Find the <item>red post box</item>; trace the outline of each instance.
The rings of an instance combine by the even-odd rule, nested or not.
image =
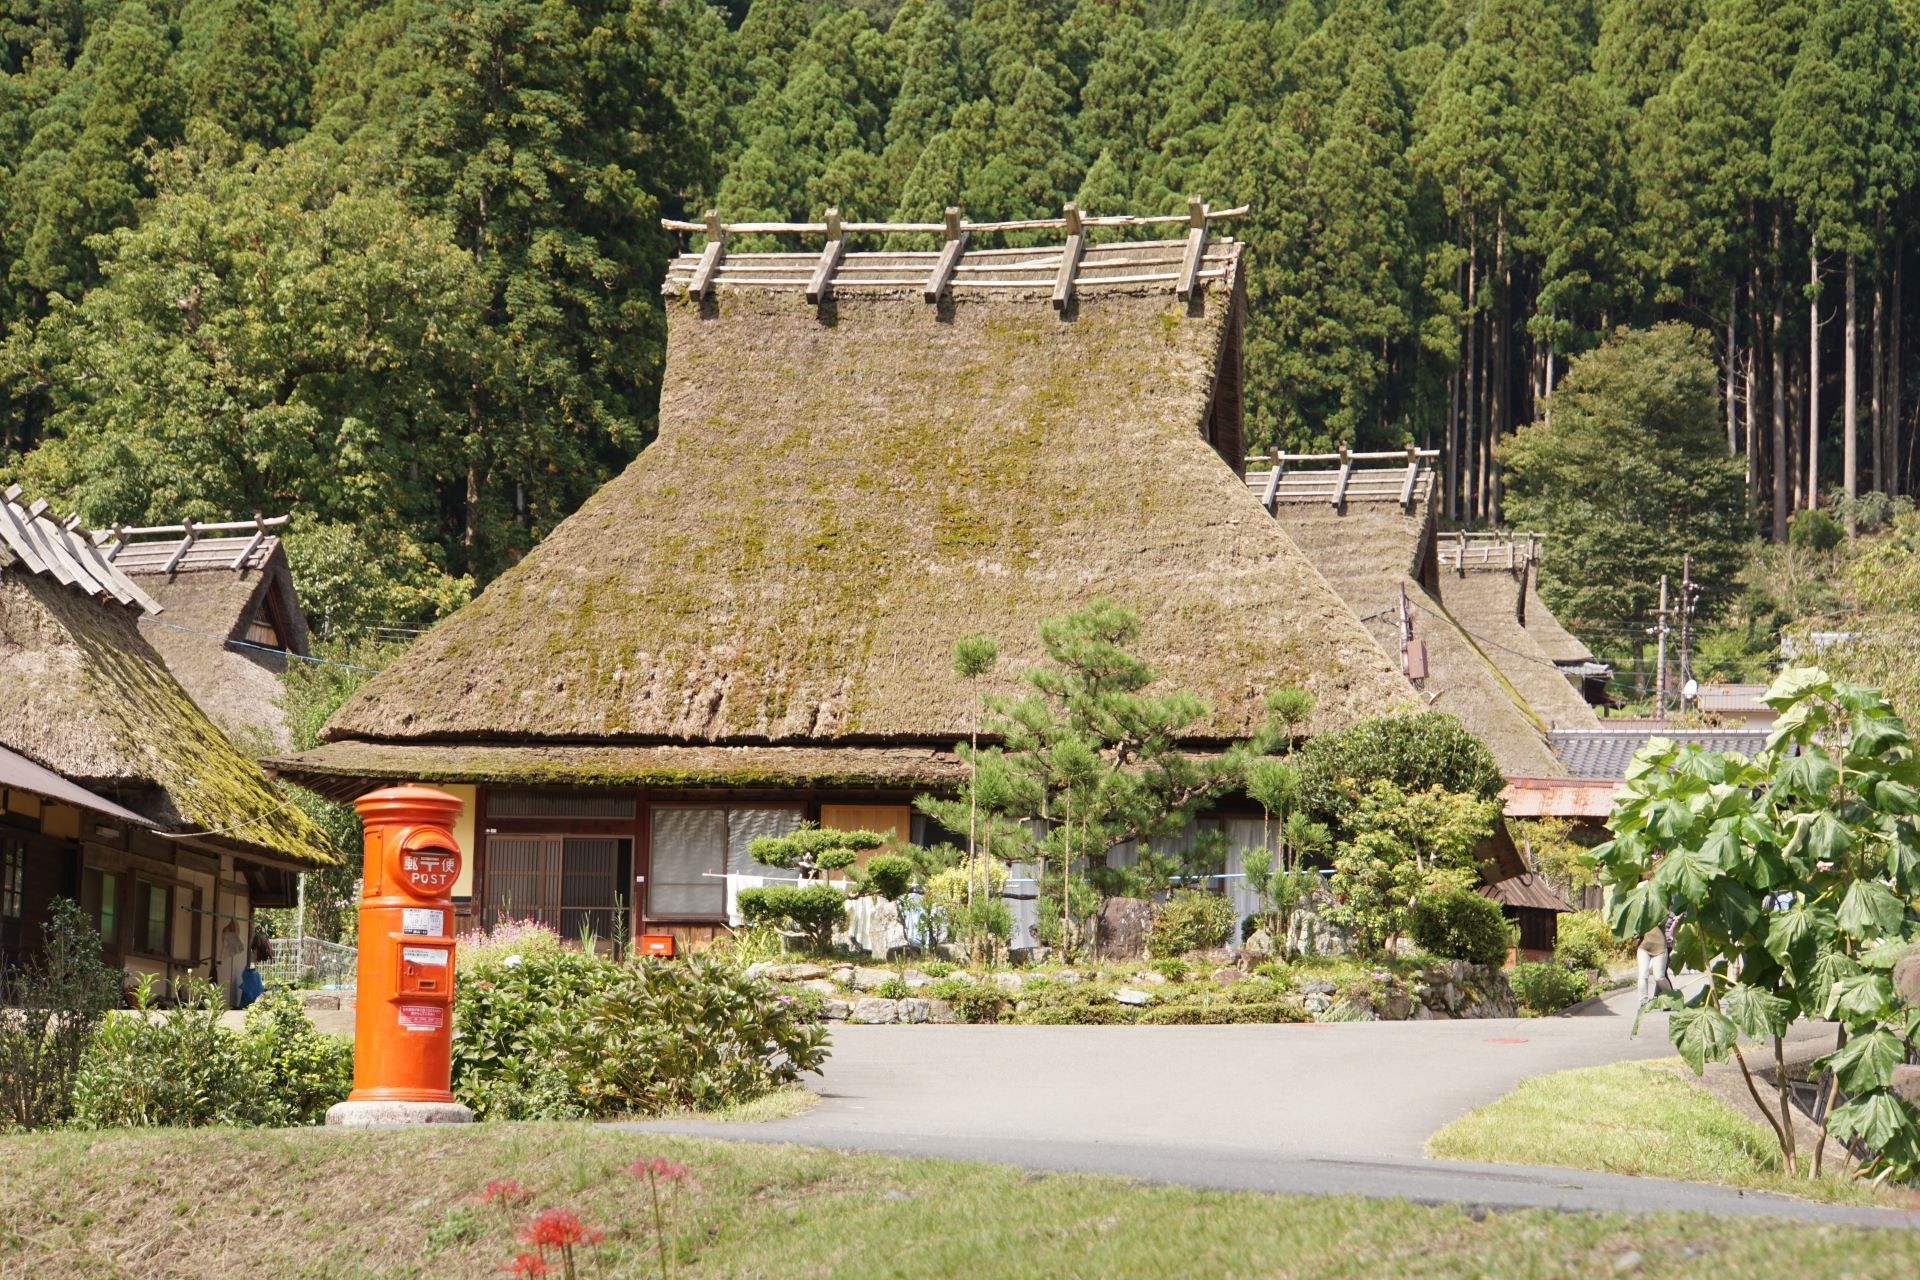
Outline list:
[[[464,1122],[472,1119],[469,1110],[455,1102],[449,1088],[454,959],[452,894],[463,859],[452,832],[463,803],[449,794],[423,786],[399,786],[373,791],[354,802],[364,828],[364,868],[359,912],[354,1087],[347,1100],[329,1111],[328,1124],[369,1125]]]

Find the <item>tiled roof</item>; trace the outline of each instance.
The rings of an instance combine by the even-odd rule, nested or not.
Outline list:
[[[155,615],[162,607],[105,557],[74,516],[62,521],[55,518],[44,498],[24,506],[19,500],[20,486],[11,486],[0,500],[0,567],[18,562],[30,573],[48,578],[93,597],[106,597]]]
[[[1663,737],[1714,752],[1734,751],[1751,757],[1764,748],[1770,731],[1762,729],[1684,729],[1658,725],[1642,725],[1627,729],[1555,730],[1548,732],[1549,743],[1571,776],[1585,778],[1623,779],[1634,754],[1654,737]]]

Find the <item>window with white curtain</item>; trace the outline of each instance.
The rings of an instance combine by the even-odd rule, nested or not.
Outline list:
[[[658,919],[719,919],[732,916],[737,888],[762,878],[791,879],[793,871],[759,865],[747,851],[755,838],[788,834],[801,824],[803,813],[799,807],[656,805],[651,809],[651,855],[647,876],[647,916]]]

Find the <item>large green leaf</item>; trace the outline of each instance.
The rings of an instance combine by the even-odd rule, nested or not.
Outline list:
[[[1712,882],[1707,906],[1715,915],[1729,938],[1742,939],[1758,926],[1763,914],[1759,899],[1739,882],[1723,875]]]
[[[1805,849],[1816,861],[1836,863],[1854,846],[1854,836],[1850,829],[1830,810],[1823,810],[1816,814],[1808,825]]]
[[[1775,914],[1769,922],[1766,948],[1782,965],[1797,976],[1809,969],[1815,956],[1820,932],[1818,915],[1803,903],[1796,903],[1791,909]]]
[[[1776,770],[1774,782],[1776,788],[1790,795],[1816,800],[1825,798],[1839,776],[1836,767],[1824,751],[1817,747],[1810,747],[1804,753],[1787,758]]]
[[[1910,895],[1920,891],[1920,833],[1916,833],[1912,824],[1903,821],[1896,824],[1893,837],[1887,847],[1886,872],[1899,891]]]
[[[1718,870],[1714,861],[1699,849],[1680,847],[1671,850],[1660,860],[1653,873],[1653,881],[1670,900],[1677,899],[1689,905],[1696,903],[1706,894],[1710,880]]]
[[[1899,1101],[1890,1092],[1876,1092],[1864,1098],[1858,1098],[1833,1110],[1830,1129],[1833,1136],[1843,1142],[1858,1140],[1873,1150],[1884,1150],[1912,1128],[1913,1121]]]
[[[1837,922],[1841,930],[1855,938],[1864,941],[1879,935],[1898,932],[1905,913],[1905,903],[1890,890],[1876,882],[1858,879],[1849,886],[1837,915]]]
[[[1759,987],[1737,983],[1722,996],[1721,1008],[1741,1033],[1755,1039],[1783,1033],[1791,1008],[1787,1001]]]
[[[1778,711],[1785,711],[1793,704],[1812,695],[1827,693],[1832,689],[1832,682],[1823,670],[1811,667],[1791,667],[1783,670],[1763,696],[1763,701]]]
[[[1711,1008],[1677,1010],[1670,1015],[1669,1028],[1670,1038],[1680,1056],[1698,1075],[1703,1072],[1705,1062],[1722,1060],[1727,1057],[1737,1040],[1737,1027],[1722,1010]]]
[[[1700,853],[1718,871],[1733,872],[1739,869],[1744,860],[1740,841],[1732,823],[1716,823],[1715,827],[1701,843]]]
[[[1920,789],[1894,779],[1882,778],[1863,789],[1873,807],[1881,813],[1899,815],[1910,815],[1920,811]]]
[[[1861,713],[1853,718],[1851,739],[1848,744],[1850,752],[1870,758],[1878,756],[1891,749],[1909,743],[1910,736],[1901,721],[1894,717],[1875,718]]]
[[[1674,798],[1664,798],[1653,801],[1648,807],[1648,830],[1657,841],[1664,846],[1670,846],[1684,840],[1695,823],[1695,814],[1684,801]]]
[[[1609,926],[1615,937],[1626,939],[1637,937],[1663,921],[1668,913],[1665,895],[1652,880],[1638,882],[1623,892],[1619,885],[1609,886],[1606,901],[1606,912]]]
[[[1842,1089],[1850,1095],[1885,1088],[1890,1082],[1893,1067],[1905,1061],[1906,1048],[1899,1036],[1884,1028],[1877,1028],[1869,1032],[1853,1037],[1844,1047],[1816,1062],[1815,1066],[1834,1070]]]
[[[1826,1016],[1831,1017],[1837,1013],[1853,1015],[1858,1018],[1878,1018],[1893,1001],[1892,983],[1884,975],[1872,972],[1855,972],[1836,981],[1831,988],[1826,1005]]]

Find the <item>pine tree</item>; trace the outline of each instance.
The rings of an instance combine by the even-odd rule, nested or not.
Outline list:
[[[1637,108],[1667,87],[1679,70],[1686,50],[1706,18],[1704,0],[1613,0],[1602,18],[1593,58],[1594,70],[1606,84],[1615,89],[1629,106]]]
[[[188,0],[180,12],[180,43],[172,68],[184,94],[186,118],[214,123],[240,141],[269,146],[288,141],[304,129],[309,109],[310,69],[289,20],[281,9],[262,0]]]

